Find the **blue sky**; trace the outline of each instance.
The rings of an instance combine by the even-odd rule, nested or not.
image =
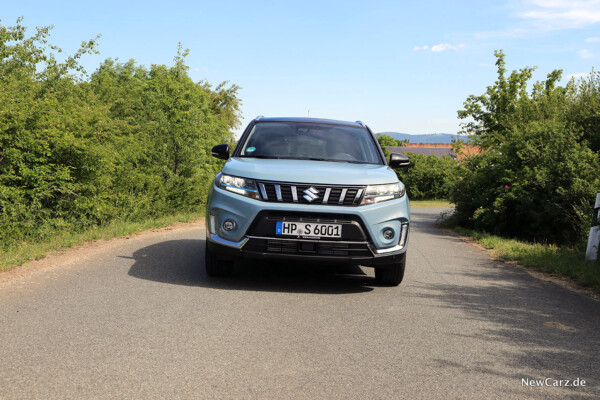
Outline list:
[[[364,121],[376,131],[395,131],[415,134],[439,132],[456,133],[460,126],[455,114],[469,94],[480,94],[495,80],[494,49],[506,51],[508,69],[538,66],[534,79],[542,79],[554,69],[564,69],[564,76],[587,74],[600,59],[600,1],[557,0],[449,1],[231,1],[216,1],[73,2],[55,1],[3,2],[0,11],[1,24],[10,26],[22,15],[26,26],[54,25],[51,41],[68,52],[74,52],[81,42],[101,33],[99,56],[88,56],[82,62],[91,73],[104,58],[134,59],[142,65],[171,64],[179,41],[190,50],[188,62],[193,80],[205,79],[214,84],[228,80],[241,86],[243,126],[256,116],[305,116]]]

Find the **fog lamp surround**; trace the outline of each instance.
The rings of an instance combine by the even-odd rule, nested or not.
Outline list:
[[[234,229],[235,229],[236,225],[235,221],[231,220],[232,219],[228,219],[224,221],[222,226],[224,231],[230,232],[231,231]]]
[[[393,229],[389,228],[385,228],[382,233],[384,239],[386,240],[390,240],[394,238],[395,234]]]
[[[212,214],[210,214],[209,217],[209,230],[211,234],[215,234],[217,225],[216,224],[216,215]]]
[[[399,241],[398,245],[403,248],[406,246],[406,241],[407,243],[409,224],[407,223],[403,223],[401,227],[401,232]]]

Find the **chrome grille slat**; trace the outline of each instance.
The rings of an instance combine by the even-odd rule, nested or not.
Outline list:
[[[323,204],[327,204],[331,190],[332,189],[328,187],[325,192],[325,194],[323,198]]]
[[[259,183],[259,187],[261,192],[261,194],[264,200],[268,200],[268,197],[266,192],[265,185],[263,183]]]
[[[357,203],[359,202],[361,197],[364,190],[362,189],[358,189],[357,193],[353,202],[353,203]]]
[[[294,203],[305,204],[342,206],[358,206],[365,192],[365,186],[326,185],[322,184],[292,183],[288,182],[257,181],[262,200],[268,202]]]
[[[343,204],[344,202],[345,197],[348,189],[347,188],[343,188],[338,203],[339,204]]]

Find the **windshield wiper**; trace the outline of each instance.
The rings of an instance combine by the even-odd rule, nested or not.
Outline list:
[[[332,160],[324,158],[306,157],[308,158],[301,158],[299,159],[303,159],[315,161],[335,161],[333,160]]]
[[[331,159],[327,158],[307,157],[295,157],[297,158],[292,158],[290,159],[305,160],[318,161],[337,162],[342,162],[346,163],[349,161],[343,160]]]

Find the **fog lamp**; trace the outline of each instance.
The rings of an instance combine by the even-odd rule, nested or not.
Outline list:
[[[224,221],[223,226],[223,230],[228,231],[228,232],[234,229],[236,224],[235,223],[233,220],[228,219]]]
[[[390,228],[387,228],[383,230],[383,235],[384,239],[389,240],[393,239],[394,235],[395,235],[394,230]]]

